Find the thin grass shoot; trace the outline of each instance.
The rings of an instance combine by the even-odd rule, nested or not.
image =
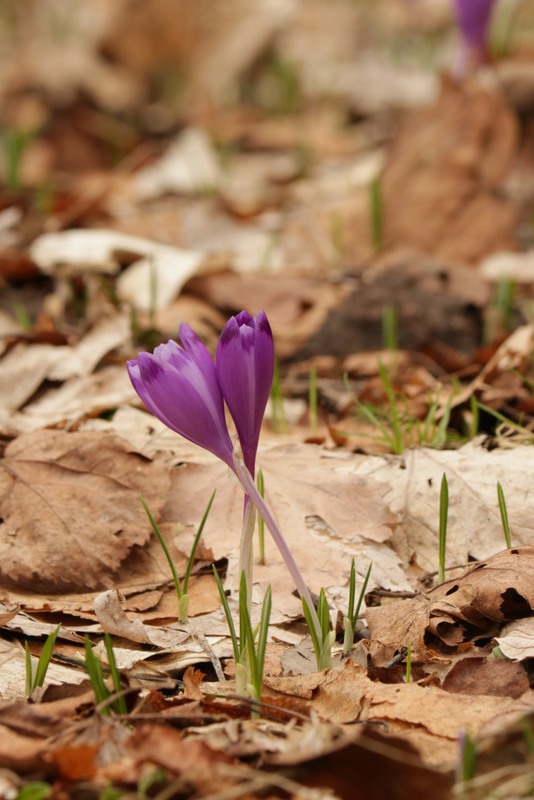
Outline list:
[[[349,583],[349,598],[347,616],[343,617],[344,631],[343,656],[347,656],[353,648],[355,631],[358,620],[361,607],[364,599],[372,568],[372,562],[369,563],[358,598],[356,603],[356,572],[355,559],[353,558],[351,564],[351,569]]]
[[[216,492],[214,489],[209,500],[198,528],[191,548],[183,580],[183,586],[181,583],[172,558],[159,528],[148,506],[143,497],[140,498],[143,507],[164,554],[170,568],[176,592],[178,605],[178,618],[180,622],[185,623],[188,619],[188,604],[189,600],[188,591],[189,581],[196,551],[212,506]]]
[[[498,502],[504,536],[507,549],[511,549],[511,536],[506,502],[503,489],[501,483],[497,481],[497,488]]]
[[[30,696],[33,690],[44,685],[44,682],[53,653],[58,634],[61,626],[59,624],[47,637],[42,648],[35,671],[33,669],[33,664],[28,642],[25,642],[25,692],[27,696]]]
[[[445,473],[443,473],[440,490],[439,521],[439,579],[441,584],[445,581],[446,561],[446,544],[449,500],[448,481]]]
[[[335,639],[335,632],[330,629],[330,616],[327,598],[323,587],[321,588],[317,606],[317,613],[320,624],[320,639],[318,631],[315,628],[310,610],[306,601],[302,598],[303,609],[305,618],[308,626],[316,659],[317,667],[319,671],[332,668],[333,663],[332,658],[332,649]]]

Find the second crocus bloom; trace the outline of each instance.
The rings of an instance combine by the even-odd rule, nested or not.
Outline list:
[[[255,462],[262,422],[270,392],[274,371],[274,346],[272,333],[266,314],[262,311],[255,317],[244,311],[228,320],[221,334],[216,350],[216,371],[221,390],[236,427],[246,467],[253,476],[255,472]]]

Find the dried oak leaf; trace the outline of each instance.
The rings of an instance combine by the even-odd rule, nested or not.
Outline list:
[[[428,644],[454,647],[477,637],[491,638],[497,633],[501,623],[530,616],[534,608],[534,545],[523,545],[499,553],[470,567],[458,578],[443,583],[427,594],[405,601],[395,601],[378,608],[369,608],[366,613],[371,639],[371,652],[376,663],[383,663],[411,642],[414,653],[422,657]]]
[[[0,507],[2,515],[0,526],[0,575],[5,585],[45,592],[70,591],[111,587],[114,582],[113,576],[135,547],[141,547],[150,539],[151,529],[139,499],[141,491],[155,516],[159,514],[170,486],[169,468],[160,462],[150,462],[117,436],[90,432],[82,433],[42,430],[18,438],[9,445],[0,467]]]

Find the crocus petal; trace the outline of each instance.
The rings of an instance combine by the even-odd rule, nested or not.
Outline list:
[[[495,0],[455,0],[455,7],[458,24],[461,33],[464,40],[468,46],[483,53],[485,48],[488,29]]]
[[[236,427],[245,463],[250,473],[254,475],[256,454],[262,422],[272,383],[274,368],[274,347],[272,333],[265,313],[261,311],[256,318],[244,311],[228,321],[222,332],[218,343],[216,355],[216,370],[219,383],[225,400]]]
[[[171,341],[156,348],[153,354],[140,353],[137,360],[128,362],[128,372],[134,388],[149,410],[166,425],[189,440],[215,454],[233,468],[232,454],[233,448],[225,421],[223,398],[218,382],[213,361],[206,348],[187,326],[182,326],[181,331],[186,349]]]

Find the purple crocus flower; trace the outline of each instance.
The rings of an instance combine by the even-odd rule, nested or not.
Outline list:
[[[242,311],[226,323],[219,340],[216,353],[216,372],[223,395],[235,424],[241,446],[245,465],[253,477],[255,473],[255,462],[262,422],[272,383],[274,370],[274,345],[271,329],[265,313],[261,311],[255,318],[246,311]]]
[[[458,25],[463,41],[466,52],[467,60],[471,57],[480,63],[486,56],[488,31],[495,0],[454,0],[456,14]]]
[[[136,360],[127,361],[127,369],[134,388],[146,407],[167,426],[187,439],[216,455],[234,470],[233,449],[225,418],[223,398],[212,357],[205,346],[188,325],[184,323],[180,326],[180,336],[183,348],[172,340],[155,348],[154,354],[141,352]]]
[[[187,439],[216,455],[231,468],[242,485],[246,498],[241,550],[241,563],[247,577],[247,586],[252,587],[251,539],[254,525],[253,505],[261,514],[281,553],[300,593],[309,608],[319,640],[322,636],[320,624],[308,589],[285,540],[263,499],[258,492],[253,479],[255,460],[262,420],[272,381],[274,366],[274,348],[272,334],[266,315],[262,311],[255,318],[246,312],[242,312],[227,322],[218,343],[216,366],[208,350],[188,325],[182,324],[180,328],[181,347],[172,340],[155,348],[154,354],[141,352],[136,359],[127,362],[128,373],[135,390],[148,409],[167,426]],[[240,441],[243,459],[235,453],[225,420],[224,400],[233,418]]]

